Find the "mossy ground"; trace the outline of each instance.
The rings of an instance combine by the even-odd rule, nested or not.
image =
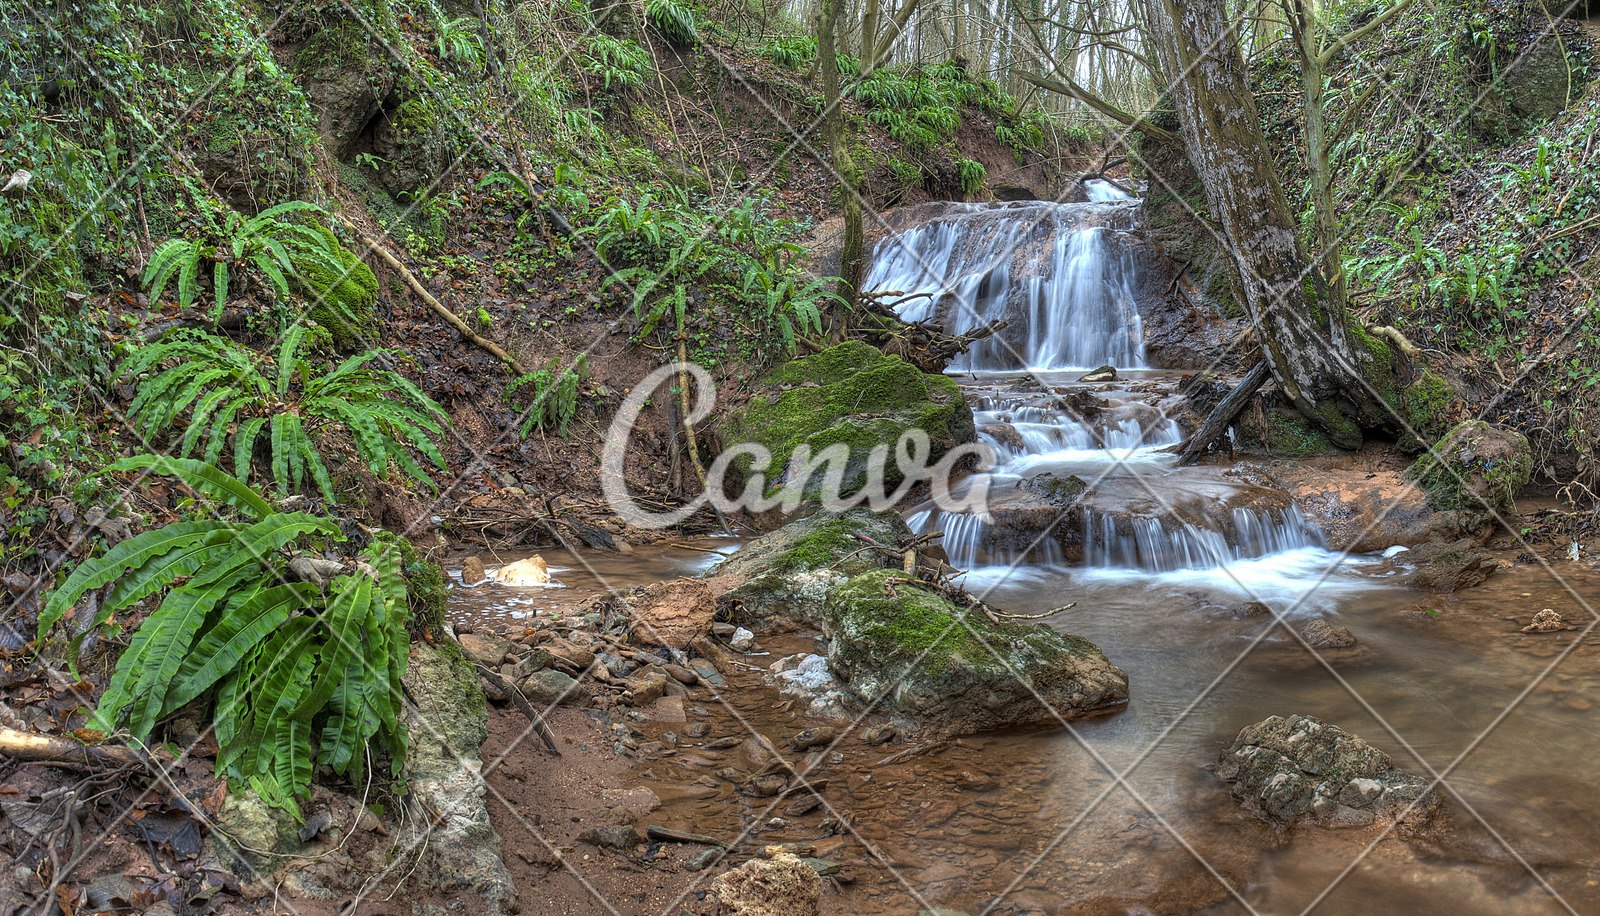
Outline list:
[[[1528,483],[1532,470],[1532,455],[1527,439],[1519,433],[1494,429],[1480,419],[1458,424],[1428,453],[1420,457],[1406,473],[1427,493],[1430,504],[1441,510],[1482,509],[1485,505],[1494,509],[1510,509],[1520,489]]]

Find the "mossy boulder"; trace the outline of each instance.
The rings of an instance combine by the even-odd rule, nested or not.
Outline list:
[[[881,702],[909,731],[939,735],[964,734],[992,728],[1047,723],[1121,708],[1128,700],[1128,679],[1092,642],[1033,623],[992,621],[980,611],[961,608],[932,588],[910,580],[898,571],[885,569],[861,573],[829,591],[824,610],[830,641],[828,665],[856,699],[866,704]]]
[[[791,522],[750,543],[709,573],[739,581],[724,597],[738,604],[738,622],[763,630],[792,630],[801,625],[822,627],[822,608],[828,592],[854,575],[884,567],[889,559],[880,551],[867,549],[862,537],[895,548],[912,540],[912,533],[898,513],[858,508],[842,512],[823,512]]]
[[[1456,397],[1455,391],[1444,378],[1431,370],[1426,370],[1404,389],[1404,414],[1411,431],[1400,438],[1399,446],[1410,451],[1420,451],[1439,439],[1449,428],[1449,414]]]
[[[358,352],[376,345],[379,339],[379,326],[375,310],[379,285],[373,271],[351,251],[339,244],[329,229],[318,227],[317,231],[325,235],[339,258],[342,270],[334,272],[324,265],[308,261],[295,265],[308,285],[305,293],[311,301],[310,318],[329,331],[335,349],[346,354]]]
[[[411,616],[408,628],[416,634],[429,629],[436,633],[445,631],[447,620],[448,589],[442,567],[419,552],[408,539],[384,530],[374,532],[377,543],[394,546],[399,552],[402,574],[406,581]]]
[[[1277,457],[1304,457],[1328,452],[1333,448],[1328,436],[1293,408],[1275,407],[1264,412],[1266,424],[1264,429],[1256,413],[1244,411],[1236,423],[1236,442],[1241,449],[1254,451],[1259,449]]]
[[[1511,507],[1517,493],[1530,479],[1532,467],[1531,449],[1525,436],[1513,430],[1496,428],[1481,420],[1462,422],[1449,431],[1430,452],[1420,457],[1406,473],[1427,493],[1430,505],[1443,510],[1505,510]]]
[[[863,342],[851,341],[777,367],[762,380],[761,387],[745,404],[729,412],[720,429],[725,445],[748,443],[764,446],[774,457],[765,475],[769,492],[797,486],[807,500],[821,495],[822,473],[813,473],[801,481],[802,467],[789,467],[795,448],[808,445],[813,456],[841,443],[849,450],[840,485],[843,496],[857,493],[868,481],[868,461],[875,447],[887,448],[884,487],[893,488],[904,479],[894,460],[894,447],[902,435],[915,428],[927,433],[931,446],[930,461],[937,461],[955,447],[976,439],[972,414],[954,379],[925,373],[899,357],[888,356]],[[734,466],[735,477],[746,478],[752,471],[747,458],[741,458]]]

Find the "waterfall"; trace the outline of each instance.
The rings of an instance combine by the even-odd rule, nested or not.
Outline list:
[[[949,333],[960,333],[995,320],[1008,319],[1012,325],[1005,333],[981,342],[951,368],[990,370],[1091,368],[1107,364],[1122,368],[1145,367],[1142,325],[1134,299],[1139,268],[1132,247],[1118,242],[1132,226],[1134,203],[1108,185],[1091,193],[1106,197],[1105,202],[1085,204],[1018,203],[944,206],[938,216],[879,242],[863,286],[867,291],[905,293],[897,312],[906,321],[937,320]]]
[[[1232,538],[1229,532],[1187,524],[1168,530],[1158,518],[1127,518],[1128,533],[1118,533],[1117,519],[1085,508],[1083,526],[1084,564],[1093,567],[1135,569],[1156,572],[1224,567],[1233,561],[1276,554],[1303,548],[1325,546],[1319,531],[1310,526],[1296,507],[1292,506],[1278,513],[1237,507],[1231,512]]]

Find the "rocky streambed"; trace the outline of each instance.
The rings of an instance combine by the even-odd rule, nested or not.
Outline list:
[[[684,652],[632,636],[660,592],[567,605],[563,613],[495,621],[493,605],[517,597],[512,589],[458,591],[477,626],[510,636],[509,668],[578,643],[595,657],[564,660],[576,689],[550,715],[564,757],[548,759],[511,705],[491,710],[490,783],[516,802],[490,805],[519,886],[557,893],[572,912],[604,911],[576,877],[612,896],[642,894],[618,912],[717,912],[712,881],[740,863],[794,859],[819,877],[821,913],[900,913],[928,909],[1050,913],[1299,911],[1325,893],[1323,905],[1398,913],[1416,909],[1418,896],[1463,913],[1595,911],[1600,770],[1585,721],[1600,684],[1587,670],[1600,649],[1582,630],[1522,633],[1536,611],[1552,606],[1575,620],[1581,595],[1600,592],[1600,577],[1584,562],[1556,561],[1557,580],[1513,551],[1479,547],[1496,569],[1488,582],[1447,595],[1402,586],[1415,573],[1404,557],[1360,556],[1332,572],[1277,570],[1304,597],[1282,625],[1219,582],[1153,575],[1119,576],[1061,567],[1023,567],[993,585],[985,606],[1032,614],[1078,602],[1046,620],[1104,650],[1091,667],[1126,674],[1130,702],[1094,710],[1105,714],[994,729],[965,701],[966,726],[925,716],[914,689],[905,698],[853,692],[850,669],[835,670],[840,637],[859,638],[828,607],[828,594],[850,582],[882,588],[898,564],[869,556],[810,555],[826,518],[752,545],[688,589],[716,594],[702,633],[687,637]],[[1362,741],[1333,771],[1315,755],[1298,762],[1270,721],[1310,713],[1320,729]],[[1331,632],[1337,646],[1314,659],[1289,629]],[[877,542],[900,535],[891,519],[863,529]],[[1229,767],[1237,753],[1292,762]],[[677,572],[711,564],[677,555]],[[675,841],[690,833],[728,845]],[[1350,760],[1373,771],[1343,773]]]

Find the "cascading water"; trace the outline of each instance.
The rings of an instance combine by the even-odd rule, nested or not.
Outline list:
[[[1133,247],[1122,243],[1133,226],[1135,202],[1114,198],[1098,203],[1064,205],[1036,201],[999,204],[948,205],[938,216],[879,243],[863,287],[868,291],[901,293],[898,315],[909,322],[935,320],[951,333],[961,333],[996,320],[1010,320],[1012,329],[978,344],[951,368],[990,370],[1090,368],[1107,364],[1125,369],[1145,366],[1142,326],[1135,303],[1137,264]]]
[[[1137,246],[1131,243],[1137,204],[1109,182],[1088,182],[1089,203],[1068,205],[1034,202],[977,205],[949,204],[918,214],[923,220],[880,243],[864,287],[903,294],[898,310],[904,320],[934,322],[955,333],[995,320],[1010,320],[1005,332],[979,344],[953,371],[985,372],[966,386],[980,439],[996,452],[995,466],[984,469],[990,494],[989,512],[945,512],[930,502],[908,513],[907,523],[917,532],[943,531],[942,546],[954,567],[1062,566],[1068,561],[1063,542],[1081,548],[1084,567],[1108,574],[1162,575],[1181,570],[1226,572],[1228,565],[1322,547],[1320,534],[1278,494],[1224,480],[1214,471],[1177,469],[1162,447],[1181,441],[1184,432],[1163,408],[1174,399],[1174,377],[1148,378],[1135,295],[1142,282]],[[1080,383],[1073,371],[1108,364],[1135,376],[1109,385]],[[1264,503],[1240,504],[1264,495],[1274,498]],[[1027,376],[1006,387],[1019,369]]]

